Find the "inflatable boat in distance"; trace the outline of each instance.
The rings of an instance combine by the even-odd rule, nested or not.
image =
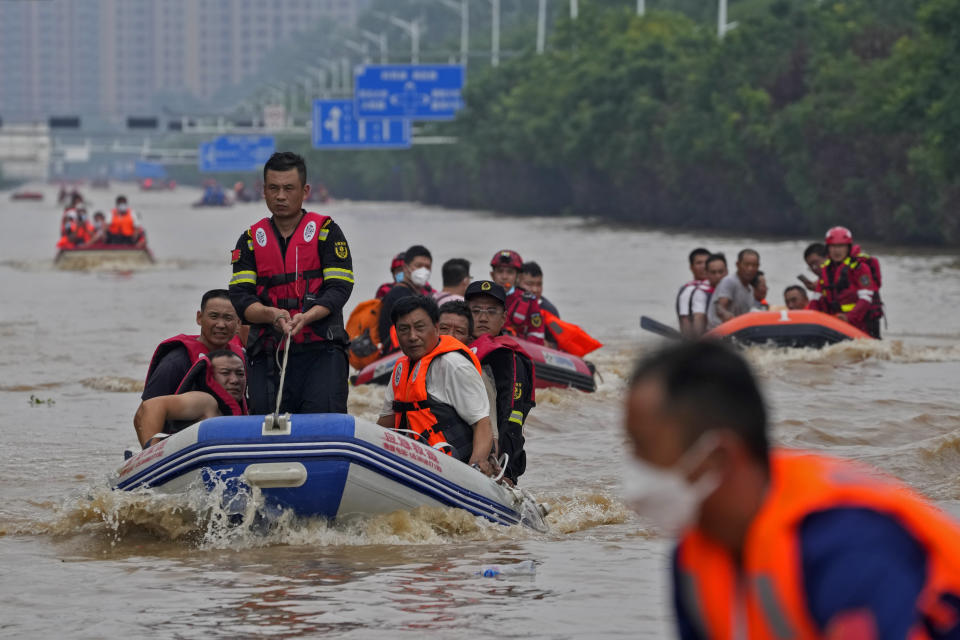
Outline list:
[[[707,333],[706,337],[722,338],[731,340],[743,345],[761,345],[766,344],[781,347],[805,347],[820,348],[826,345],[854,339],[873,339],[872,337],[851,325],[828,314],[811,310],[782,310],[780,311],[755,311],[738,316],[718,326]]]
[[[298,414],[273,420],[274,416],[226,416],[207,419],[162,440],[128,458],[118,471],[112,487],[127,492],[147,487],[163,493],[181,493],[199,484],[211,488],[216,480],[259,489],[268,508],[293,511],[297,516],[339,519],[413,509],[422,506],[455,507],[503,525],[523,525],[538,531],[546,531],[545,508],[537,504],[527,492],[502,484],[454,458],[392,430],[345,414]]]

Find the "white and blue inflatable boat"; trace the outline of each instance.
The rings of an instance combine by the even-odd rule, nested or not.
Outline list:
[[[300,414],[272,420],[273,416],[230,416],[207,419],[162,440],[126,460],[114,481],[114,489],[128,491],[147,488],[166,493],[181,493],[200,484],[210,484],[214,478],[259,489],[271,509],[292,510],[297,516],[335,519],[413,509],[422,506],[456,507],[503,525],[522,524],[539,531],[546,531],[545,510],[524,491],[505,486],[454,458],[399,433],[349,415],[337,414]]]

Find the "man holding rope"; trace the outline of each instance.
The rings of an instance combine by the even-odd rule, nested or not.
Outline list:
[[[243,233],[232,253],[233,275],[229,287],[231,300],[244,322],[252,325],[247,345],[250,409],[252,414],[273,413],[281,383],[280,352],[289,359],[280,413],[346,413],[348,392],[348,362],[345,350],[348,338],[344,328],[342,310],[352,291],[354,280],[350,251],[342,231],[330,217],[303,210],[302,205],[310,191],[303,158],[291,152],[277,152],[269,159],[264,168],[264,200],[272,215],[259,221]]]

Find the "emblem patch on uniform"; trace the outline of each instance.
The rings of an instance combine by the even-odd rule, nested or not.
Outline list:
[[[487,291],[491,289],[491,283],[487,281],[486,281],[481,284],[481,290],[483,291]]]
[[[517,400],[521,399],[523,391],[522,387],[522,383],[516,382],[514,388],[514,400]]]
[[[397,387],[399,386],[402,374],[403,367],[402,362],[397,364],[396,369],[394,375],[394,386]]]
[[[239,249],[235,249],[231,251],[231,263],[237,263],[240,258],[241,254],[241,250]]]
[[[862,275],[860,279],[860,284],[864,286],[865,286],[869,285],[870,281],[869,277],[866,275]]]
[[[535,327],[540,327],[542,324],[542,319],[540,315],[536,314],[531,316],[531,324]]]
[[[303,236],[304,242],[310,243],[314,237],[316,233],[316,221],[310,221],[304,228]]]
[[[265,230],[261,227],[256,230],[255,238],[258,245],[262,247],[265,247],[267,243],[267,235]]]
[[[340,259],[346,259],[349,254],[348,248],[346,242],[342,241],[337,241],[339,242],[335,242],[335,252],[336,256]]]

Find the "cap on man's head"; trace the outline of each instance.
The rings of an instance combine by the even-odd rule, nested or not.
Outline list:
[[[391,272],[395,269],[399,268],[403,268],[404,264],[404,259],[405,253],[401,252],[392,259],[390,268]]]
[[[523,261],[521,257],[517,252],[510,250],[501,250],[495,254],[491,260],[490,266],[494,268],[500,265],[504,265],[512,267],[519,271],[523,265]]]
[[[505,305],[506,299],[506,294],[504,288],[500,285],[492,281],[486,280],[472,281],[465,290],[464,299],[468,301],[473,298],[483,295],[491,296]]]

